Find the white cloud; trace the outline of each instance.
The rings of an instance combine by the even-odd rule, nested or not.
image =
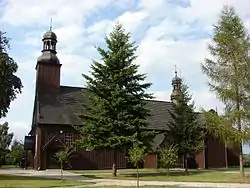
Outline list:
[[[16,99],[13,101],[12,102],[10,105],[10,109],[13,110],[18,110],[22,108],[23,106],[27,105],[27,101],[28,103],[31,99],[32,101],[33,94],[34,90],[33,92],[29,87],[26,87],[25,84],[22,90],[22,93],[17,95],[17,99]]]
[[[149,0],[140,0],[139,3],[139,7],[144,8],[142,9],[154,10],[154,11],[161,7],[168,5],[166,4],[168,3],[164,0],[153,1]]]
[[[117,22],[118,21],[125,27],[127,31],[133,32],[138,26],[138,24],[144,21],[149,15],[148,13],[144,11],[141,11],[135,12],[128,11],[126,12],[117,18]]]
[[[51,16],[55,22],[62,25],[67,25],[72,23],[82,25],[85,20],[85,16],[91,11],[95,11],[96,8],[108,5],[112,1],[108,0],[90,0],[92,1],[84,0],[74,0],[70,2],[65,0],[52,0],[54,1],[46,0],[42,1],[36,0],[9,0],[4,12],[2,19],[2,21],[7,22],[15,26],[30,26],[34,24],[34,26],[39,25],[49,25],[49,21]]]
[[[207,90],[202,90],[200,91],[190,91],[190,93],[192,96],[192,100],[194,100],[196,109],[198,111],[200,111],[202,107],[203,109],[208,110],[213,109],[218,111],[218,113],[223,113],[223,104],[220,102],[219,101],[214,94]],[[170,96],[172,91],[158,91],[154,92],[154,97],[159,100],[166,101],[170,101]]]

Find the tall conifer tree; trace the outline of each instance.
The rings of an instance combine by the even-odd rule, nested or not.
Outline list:
[[[188,173],[188,157],[192,157],[199,152],[204,149],[204,138],[205,134],[203,124],[199,120],[199,116],[195,111],[194,102],[192,101],[192,97],[189,93],[187,85],[182,83],[181,86],[181,95],[176,99],[173,112],[171,109],[170,113],[173,120],[169,127],[168,133],[169,137],[167,137],[170,144],[175,144],[178,149],[178,156],[183,157],[184,161],[184,165],[186,173]]]
[[[145,91],[151,86],[151,83],[143,83],[147,75],[138,73],[138,66],[134,62],[136,58],[135,51],[136,53],[137,46],[130,42],[130,33],[126,33],[121,24],[117,23],[109,36],[105,38],[107,49],[99,48],[97,49],[101,57],[102,62],[93,61],[91,75],[83,75],[87,82],[87,89],[89,93],[89,97],[87,105],[85,105],[83,113],[80,117],[82,118],[83,124],[81,131],[85,136],[81,141],[82,145],[88,148],[96,149],[109,148],[114,149],[113,175],[116,176],[116,160],[117,150],[119,149],[131,147],[135,142],[142,145],[149,146],[155,133],[150,131],[145,131],[141,127],[148,127],[149,123],[147,119],[150,113],[149,109],[145,107],[146,102],[145,99],[151,99],[153,96]]]
[[[210,78],[209,85],[210,89],[215,92],[218,97],[225,105],[225,115],[232,123],[232,125],[236,125],[240,133],[244,129],[243,124],[249,115],[248,111],[246,110],[249,106],[249,82],[250,74],[249,70],[250,66],[249,49],[250,45],[249,36],[243,23],[233,7],[224,6],[219,21],[214,27],[214,32],[211,43],[208,47],[212,58],[207,58],[202,65],[202,70]],[[242,144],[240,144],[240,155],[239,157],[241,173],[244,177]]]

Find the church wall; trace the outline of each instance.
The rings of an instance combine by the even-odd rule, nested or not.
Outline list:
[[[99,169],[111,169],[113,164],[114,158],[114,150],[110,149],[92,150],[85,149],[83,148],[79,148],[79,150],[71,159],[72,170],[73,169],[84,169],[88,170]],[[117,151],[117,160],[116,164],[118,169],[126,168],[126,154],[125,150],[120,150],[122,151]]]
[[[70,166],[65,166],[65,168],[76,169],[111,169],[113,164],[114,156],[114,151],[111,149],[94,150],[90,150],[83,148],[76,147],[76,152],[73,153],[70,158]],[[79,138],[79,135],[75,129],[69,125],[42,125],[42,148],[56,135],[58,139],[67,145],[74,144],[75,140]],[[61,145],[56,145],[56,143],[52,143],[43,150],[42,149],[41,157],[43,169],[52,168],[59,168],[60,165],[56,166],[55,162],[51,165],[48,158],[52,156],[54,151],[55,154],[57,150],[56,148],[61,149]],[[117,152],[117,168],[126,168],[127,164],[126,153],[125,149]]]
[[[195,156],[195,159],[197,164],[197,168],[201,169],[205,169],[206,168],[205,163],[205,154],[204,150],[202,151]]]
[[[146,168],[158,168],[158,155],[155,153],[149,153],[145,158],[144,164],[143,167]]]
[[[239,161],[240,147],[236,146],[235,146],[231,148],[227,148],[227,156],[228,166],[231,167],[238,167],[239,165]]]
[[[207,168],[224,168],[227,166],[226,161],[226,151],[225,146],[223,143],[216,139],[211,136],[208,136],[206,144],[206,159],[205,157]]]

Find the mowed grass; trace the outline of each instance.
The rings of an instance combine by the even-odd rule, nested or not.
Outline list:
[[[184,171],[179,171],[171,170],[168,176],[165,169],[140,169],[140,180],[151,181],[164,181],[187,182],[198,182],[231,183],[250,183],[250,174],[246,174],[244,178],[242,178],[240,174],[236,172],[237,173],[225,173],[228,172],[224,169],[222,169],[215,171],[210,171],[194,170],[190,171],[188,175],[186,175]],[[131,169],[128,169],[124,170],[118,170],[118,173],[117,177],[112,177],[111,172],[113,171],[109,170],[95,170],[75,171],[73,170],[69,172],[71,172],[83,175],[83,176],[91,178],[104,179],[126,179],[124,180],[132,179],[136,179],[136,175],[135,170]],[[234,171],[238,169],[234,169],[232,170],[231,169],[227,171],[229,171]]]
[[[9,188],[50,188],[54,187],[71,186],[84,185],[84,183],[82,182],[66,180],[53,179],[34,177],[17,176],[11,175],[1,175],[0,173],[0,187]]]
[[[94,187],[95,188],[138,188],[135,186],[105,186],[97,187],[99,186],[94,186]],[[171,186],[141,186],[139,187],[148,188],[164,188],[162,187],[167,188],[179,188],[181,187]],[[93,188],[93,187],[84,187],[85,188]],[[193,188],[191,187],[185,187],[188,188]]]
[[[0,165],[0,169],[21,169],[21,168],[14,165],[2,165],[1,167]]]

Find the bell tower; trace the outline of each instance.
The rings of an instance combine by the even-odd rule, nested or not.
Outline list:
[[[177,102],[177,100],[180,96],[181,98],[181,85],[182,81],[181,78],[179,78],[177,74],[177,70],[175,70],[175,76],[172,80],[172,89],[173,87],[172,93],[170,97],[171,97],[171,101],[176,104]]]
[[[37,70],[36,77],[36,85],[37,91],[48,92],[55,92],[59,90],[60,88],[60,71],[61,65],[59,60],[56,54],[57,54],[56,50],[57,38],[56,34],[52,31],[52,27],[50,27],[50,30],[46,32],[43,36],[42,43],[43,41],[43,47],[41,56],[37,58],[36,72]]]

